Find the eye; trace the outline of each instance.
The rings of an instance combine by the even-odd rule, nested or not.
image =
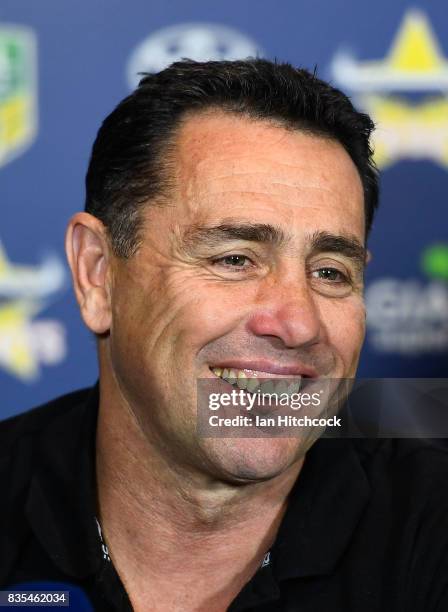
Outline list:
[[[313,277],[333,283],[348,283],[349,281],[348,277],[344,273],[339,270],[335,268],[329,267],[323,267],[311,273]]]
[[[239,254],[232,254],[221,258],[213,260],[213,264],[217,264],[229,268],[238,268],[236,269],[246,268],[252,264],[252,262],[247,256]]]

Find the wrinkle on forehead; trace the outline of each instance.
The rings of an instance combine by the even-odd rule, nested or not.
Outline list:
[[[205,213],[201,208],[227,207],[236,208],[247,205],[284,207],[285,212],[293,207],[306,207],[309,211],[312,207],[327,206],[331,199],[333,210],[339,209],[349,216],[359,217],[361,206],[363,216],[363,191],[360,176],[353,162],[341,144],[329,138],[292,130],[264,121],[257,121],[223,112],[189,117],[180,128],[177,139],[176,156],[178,195],[183,208],[191,214]]]

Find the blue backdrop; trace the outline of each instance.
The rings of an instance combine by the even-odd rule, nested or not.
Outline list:
[[[318,73],[350,94],[356,105],[369,111],[377,122],[376,159],[382,174],[381,206],[369,243],[374,256],[367,273],[368,334],[358,374],[365,377],[447,377],[448,337],[448,47],[448,21],[445,1],[411,4],[405,0],[366,2],[355,0],[281,0],[276,3],[252,0],[207,1],[83,0],[74,3],[57,0],[2,0],[0,7],[0,385],[0,417],[11,415],[66,391],[93,383],[97,375],[95,342],[81,324],[62,250],[66,220],[84,205],[84,176],[93,139],[103,117],[133,88],[140,70],[158,70],[181,56],[201,59],[242,57],[256,54],[288,61],[309,68],[318,67]]]

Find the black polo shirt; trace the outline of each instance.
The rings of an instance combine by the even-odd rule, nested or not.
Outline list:
[[[448,612],[448,453],[427,443],[408,440],[366,440],[320,439],[308,453],[302,471],[290,495],[288,507],[275,542],[260,568],[231,605],[229,611],[290,612]],[[110,559],[96,520],[95,437],[98,406],[98,391],[96,387],[67,395],[42,407],[0,423],[0,588],[4,590],[21,585],[54,585],[73,594],[71,609],[103,611],[132,610],[128,597]]]

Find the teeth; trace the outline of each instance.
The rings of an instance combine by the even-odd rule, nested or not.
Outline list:
[[[260,389],[261,393],[271,394],[275,393],[275,386],[273,381],[272,380],[269,380],[265,381],[261,384]]]
[[[259,386],[259,380],[258,380],[255,378],[249,378],[246,385],[246,390],[252,393],[256,391]]]
[[[288,388],[287,392],[290,396],[295,393],[296,393],[300,390],[301,382],[301,376],[298,380],[290,384]]]
[[[212,371],[216,376],[225,380],[231,384],[252,393],[258,390],[262,393],[277,394],[286,394],[291,395],[298,392],[301,386],[301,377],[296,376],[294,382],[289,383],[284,379],[271,379],[249,378],[244,371],[225,368],[213,368]]]
[[[284,380],[279,380],[275,386],[275,392],[279,395],[283,394],[288,392],[288,383]]]
[[[238,375],[237,384],[240,389],[245,389],[247,385],[248,380],[247,377],[243,371],[239,370],[238,373]]]

